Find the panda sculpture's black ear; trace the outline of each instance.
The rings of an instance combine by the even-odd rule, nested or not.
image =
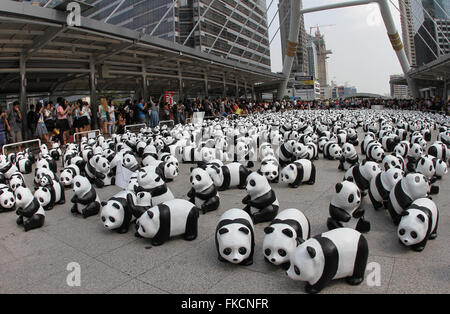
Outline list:
[[[351,176],[347,178],[346,181],[353,182],[354,182],[354,178]]]
[[[262,171],[260,169],[259,168],[257,172],[259,175],[263,175]]]
[[[316,250],[312,247],[308,246],[307,249],[307,251],[311,258],[314,258],[316,255]]]
[[[272,227],[266,227],[265,229],[264,227],[264,232],[265,234],[269,234],[273,232],[274,230],[274,228]]]
[[[147,210],[147,214],[151,220],[152,219],[153,219],[154,214],[152,213],[154,212],[148,211]]]
[[[417,217],[421,222],[425,222],[425,218],[422,214],[418,214],[420,215],[417,215]]]
[[[249,228],[243,227],[242,227],[238,229],[239,231],[243,232],[243,233],[248,235],[250,232],[248,229]]]
[[[230,231],[226,228],[221,228],[218,233],[221,235],[222,235],[229,232]]]
[[[282,230],[282,233],[286,235],[287,237],[292,238],[294,237],[292,230],[291,230],[287,228],[286,228]]]
[[[103,207],[107,205],[107,202],[103,201],[102,203],[101,201],[101,206],[103,206]]]
[[[335,187],[336,193],[340,193],[340,192],[342,189],[343,188],[343,184],[341,183],[337,183]]]
[[[409,211],[404,211],[399,215],[403,217],[410,215],[408,214],[410,214]]]

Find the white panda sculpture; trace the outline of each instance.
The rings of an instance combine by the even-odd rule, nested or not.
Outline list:
[[[359,157],[356,151],[355,146],[350,143],[344,143],[342,147],[342,156],[340,159],[340,161],[338,169],[341,170],[346,171],[357,164],[359,160]]]
[[[354,179],[354,182],[358,187],[360,191],[363,196],[365,195],[370,186],[370,182],[377,174],[381,172],[379,165],[375,162],[363,160],[361,163],[349,169],[345,174],[344,179],[346,180],[351,177]]]
[[[134,193],[145,192],[150,192],[152,199],[152,206],[155,206],[167,201],[175,199],[175,198],[171,191],[167,186],[165,182],[157,172],[156,167],[150,166],[139,169],[137,181],[138,185],[135,189]]]
[[[430,186],[428,181],[424,175],[415,173],[408,174],[399,181],[391,191],[389,195],[388,204],[388,210],[393,221],[395,225],[399,224],[403,211],[407,209],[416,199],[423,198],[427,197]]]
[[[3,158],[0,162],[0,173],[2,173],[7,180],[9,180],[13,174],[19,171],[15,164],[12,163],[6,160],[6,158]]]
[[[399,158],[395,155],[390,155],[388,154],[383,158],[382,163],[381,161],[384,171],[386,171],[392,168],[397,168],[403,170],[401,162]]]
[[[450,150],[444,143],[437,141],[430,146],[428,150],[428,154],[433,156],[447,163],[450,158]]]
[[[103,224],[108,230],[112,230],[116,231],[121,234],[128,232],[132,216],[130,205],[127,200],[127,191],[120,191],[112,197],[107,201],[101,203],[102,207],[100,216]]]
[[[12,211],[15,209],[15,196],[13,191],[8,186],[4,184],[0,184],[0,213]]]
[[[250,216],[244,211],[240,209],[230,209],[223,213],[219,219],[215,234],[215,242],[219,261],[246,266],[253,264],[253,259],[255,243],[254,227]]]
[[[247,178],[246,190],[248,195],[241,202],[246,205],[244,209],[251,217],[254,224],[265,222],[272,221],[278,213],[279,203],[275,194],[268,182],[267,179],[256,172],[252,172]]]
[[[376,211],[377,210],[383,207],[387,208],[387,202],[391,191],[397,183],[399,181],[403,178],[404,174],[403,170],[396,168],[390,168],[389,170],[380,172],[376,177],[371,180],[369,190],[369,197]]]
[[[434,167],[435,167],[435,175],[437,179],[442,179],[442,177],[448,173],[447,164],[443,161],[431,155],[428,155],[428,157],[432,159]]]
[[[265,236],[263,243],[263,251],[265,260],[275,265],[280,266],[286,270],[290,267],[289,259],[291,254],[299,244],[309,239],[311,232],[310,223],[306,216],[298,209],[285,209],[279,213],[269,226],[264,229]]]
[[[24,187],[26,187],[25,180],[22,173],[21,172],[17,172],[17,173],[12,174],[9,181],[9,186],[14,193],[16,189],[21,186]]]
[[[144,213],[148,210],[153,207],[152,202],[151,193],[149,192],[140,192],[136,194],[135,193],[130,191],[125,191],[127,192],[127,196],[126,196],[128,204],[131,210],[132,216],[136,218],[137,219],[138,218]]]
[[[423,174],[429,180],[431,184],[435,183],[437,179],[436,175],[436,171],[434,165],[433,159],[426,156],[422,156],[418,161],[416,165],[415,172]]]
[[[20,187],[15,191],[16,207],[16,212],[19,217],[15,222],[19,225],[23,225],[25,231],[27,231],[42,227],[45,221],[45,211],[29,189],[25,187]]]
[[[21,158],[16,159],[16,166],[21,173],[24,174],[30,174],[32,171],[32,163],[29,159],[25,157],[21,157]]]
[[[257,172],[265,176],[270,183],[278,183],[279,181],[279,164],[275,157],[273,156],[267,156],[262,160],[260,168]]]
[[[188,201],[180,199],[175,199],[162,203],[148,210],[138,218],[136,222],[138,227],[137,232],[143,238],[152,238],[152,245],[157,246],[162,245],[172,237],[183,235],[186,241],[191,241],[197,239],[198,227],[199,209],[193,204]]]
[[[50,170],[46,168],[36,168],[35,171],[34,181],[34,185],[38,187],[40,185],[40,181],[43,176],[45,175],[49,175],[52,179],[52,180],[56,179],[55,174]]]
[[[74,205],[71,209],[71,213],[76,214],[81,214],[85,218],[96,215],[99,213],[101,205],[100,200],[95,189],[91,184],[87,178],[82,176],[76,176],[73,181],[73,187],[74,195],[71,200]]]
[[[80,175],[80,170],[78,166],[76,165],[69,165],[62,170],[59,179],[65,188],[71,188],[73,183],[73,178],[78,175]]]
[[[305,184],[312,185],[315,183],[316,173],[316,169],[314,164],[311,160],[307,159],[301,159],[297,160],[283,168],[281,172],[281,178],[282,182],[286,183],[292,188],[297,188],[300,184],[304,183]]]
[[[95,178],[94,180],[96,187],[101,188],[115,184],[115,172],[111,170],[110,164],[108,160],[103,156],[101,155],[96,155],[98,156],[94,156],[95,160]]]
[[[415,200],[401,215],[401,219],[397,231],[400,243],[411,248],[412,249],[419,252],[424,249],[428,240],[434,240],[437,236],[437,232],[439,216],[439,212],[435,203],[431,200],[427,198],[422,198]]]
[[[133,154],[129,153],[128,153],[123,156],[122,163],[123,167],[133,172],[135,172],[139,170],[140,166],[136,158]]]
[[[200,168],[191,168],[190,181],[192,188],[188,193],[189,201],[197,206],[202,212],[204,215],[208,212],[217,210],[220,205],[220,200],[219,195],[217,189],[208,173],[204,170]]]
[[[308,293],[319,293],[332,279],[346,278],[347,283],[351,285],[357,285],[363,282],[369,253],[368,242],[361,233],[351,228],[339,228],[321,234],[307,240],[297,247],[291,255],[290,260],[290,267],[286,274],[294,280],[307,282],[304,290]]]
[[[342,156],[342,148],[337,143],[333,141],[329,141],[324,145],[323,152],[323,157],[329,160],[339,160]]]
[[[361,208],[361,194],[356,184],[351,181],[351,177],[349,181],[344,181],[340,183],[337,183],[335,187],[336,193],[332,198],[329,207],[330,216],[327,221],[327,226],[329,230],[340,228],[352,228],[362,233],[366,233],[370,231],[370,223],[364,219],[365,210]]]
[[[50,194],[50,200],[45,200],[45,205],[40,201],[41,204],[46,211],[53,209],[54,205],[65,204],[65,191],[63,185],[58,181],[54,180],[48,175],[43,175],[40,181],[39,186],[47,189]],[[47,197],[42,197],[45,199]]]
[[[207,170],[212,179],[214,183],[218,188],[219,191],[224,191],[229,189],[234,188],[244,189],[246,184],[246,180],[251,171],[239,163],[235,162],[224,165],[221,167],[212,167]]]

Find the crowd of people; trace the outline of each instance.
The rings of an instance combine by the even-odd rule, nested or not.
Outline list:
[[[449,100],[439,99],[441,98],[400,100],[396,99],[368,99],[352,98],[348,99],[303,101],[286,99],[273,101],[258,101],[242,99],[221,98],[185,99],[171,104],[156,100],[151,97],[147,99],[141,98],[133,101],[129,99],[120,103],[112,99],[100,98],[97,112],[92,112],[90,104],[80,99],[71,103],[62,98],[58,98],[55,104],[51,101],[30,105],[26,117],[27,125],[23,128],[24,116],[17,101],[11,104],[9,109],[4,112],[0,106],[0,145],[19,142],[25,139],[40,138],[43,143],[58,142],[62,145],[73,141],[73,133],[90,131],[93,119],[97,119],[102,134],[107,138],[115,133],[120,134],[124,133],[126,125],[143,124],[152,127],[159,125],[160,121],[172,121],[176,124],[180,123],[185,124],[197,112],[204,112],[205,117],[213,118],[226,117],[237,115],[242,116],[269,111],[276,112],[295,109],[326,109],[335,108],[340,109],[363,108],[370,108],[376,105],[382,105],[387,108],[410,110],[418,110],[438,112],[449,114]]]

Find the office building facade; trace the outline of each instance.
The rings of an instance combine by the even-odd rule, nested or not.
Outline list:
[[[435,60],[436,58],[449,52],[450,30],[449,31],[450,21],[450,0],[399,0],[399,4],[401,16],[401,22],[404,46],[408,58],[412,66],[421,66]]]
[[[89,10],[88,17],[131,29],[178,43],[228,59],[267,70],[271,70],[270,57],[270,51],[266,10],[266,4],[264,0],[128,0],[84,0],[84,2],[94,6],[94,10]],[[59,0],[53,0],[56,4]]]

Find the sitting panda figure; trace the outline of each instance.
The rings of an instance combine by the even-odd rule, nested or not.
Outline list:
[[[327,226],[329,230],[340,228],[352,228],[362,233],[366,233],[370,231],[370,223],[364,219],[364,215],[365,211],[361,208],[361,194],[356,184],[352,182],[351,177],[348,181],[344,181],[335,185],[336,194],[332,198],[329,207],[329,212],[331,217],[327,219]]]
[[[24,174],[30,174],[32,171],[32,163],[29,159],[25,157],[21,157],[16,159],[16,166],[21,173]]]
[[[229,189],[234,188],[244,189],[246,184],[246,180],[248,176],[251,172],[245,167],[241,164],[236,162],[232,162],[234,163],[227,164],[221,167],[215,167],[209,168],[208,172],[212,179],[214,183],[218,188],[219,191],[224,191]]]
[[[96,187],[101,188],[115,184],[115,171],[112,171],[109,161],[104,157],[102,156],[97,156],[96,159],[95,164],[96,178],[95,183]]]
[[[367,161],[381,162],[385,155],[382,145],[378,142],[376,141],[372,141],[367,145],[366,149],[366,153]]]
[[[159,160],[155,160],[155,161],[150,163],[149,166],[153,166],[156,167],[157,172],[162,178],[165,182],[169,182],[176,178],[178,176],[179,172],[178,167],[172,162],[164,162]]]
[[[354,182],[358,187],[363,197],[366,193],[370,186],[370,182],[377,174],[381,172],[379,165],[375,162],[363,160],[363,162],[349,169],[346,173],[344,177],[345,181],[346,180],[351,177],[353,178]]]
[[[106,202],[102,202],[101,215],[101,219],[105,227],[109,230],[113,230],[119,233],[123,234],[128,232],[130,223],[132,218],[132,214],[130,204],[127,200],[127,191],[121,191],[112,197]]]
[[[172,237],[183,235],[186,241],[191,241],[197,239],[198,227],[199,209],[193,204],[185,200],[179,199],[175,199],[162,203],[148,210],[138,218],[136,222],[138,227],[137,232],[143,238],[152,238],[152,245],[157,246],[162,245]]]
[[[341,170],[346,171],[357,164],[359,160],[359,157],[356,151],[355,146],[349,143],[345,143],[342,147],[342,156],[340,159],[340,163],[338,169]]]
[[[41,186],[40,185],[41,178],[45,175],[51,176],[50,177],[54,180],[56,179],[55,174],[50,170],[46,168],[36,168],[35,171],[34,181],[34,185],[37,187]]]
[[[61,171],[60,177],[59,179],[65,188],[71,188],[73,183],[73,178],[78,175],[80,175],[80,170],[78,166],[74,165],[69,165]]]
[[[5,158],[0,159],[0,173],[3,174],[6,180],[9,180],[13,174],[19,172],[19,171],[15,164],[11,163],[12,162],[7,161],[6,156],[4,156]]]
[[[14,193],[18,187],[23,186],[21,187],[26,187],[25,180],[22,173],[21,172],[17,172],[17,173],[12,174],[9,181],[9,186]]]
[[[279,166],[278,162],[275,157],[271,156],[268,156],[262,160],[260,168],[257,172],[265,176],[270,183],[278,183],[279,181]]]
[[[401,215],[401,219],[397,230],[400,243],[411,248],[415,251],[421,252],[425,247],[428,240],[434,240],[437,236],[437,232],[439,216],[438,208],[434,202],[427,198],[421,198],[414,201]]]
[[[133,172],[135,172],[140,169],[140,166],[135,156],[132,154],[126,153],[123,157],[122,163],[123,167]]]
[[[157,172],[156,167],[151,166],[147,166],[139,170],[137,179],[138,185],[135,189],[134,193],[145,192],[150,192],[152,200],[152,205],[155,206],[167,201],[172,200],[175,198],[171,191],[161,177]]]
[[[292,162],[293,158],[294,160],[293,153],[293,147],[295,143],[295,141],[293,140],[289,140],[281,145],[278,150],[277,154],[281,168]]]
[[[56,162],[51,156],[47,155],[46,156],[42,156],[41,158],[37,160],[36,164],[36,168],[46,168],[50,170],[55,173],[57,172],[57,164]]]
[[[15,196],[13,191],[8,186],[4,184],[0,184],[0,213],[12,211],[15,209]]]
[[[16,221],[18,225],[23,225],[26,232],[43,226],[45,221],[45,211],[29,189],[25,187],[20,187],[15,191],[16,207],[16,212],[19,217]]]
[[[428,181],[424,175],[415,173],[407,175],[399,181],[391,191],[389,195],[388,204],[388,210],[393,221],[395,225],[399,224],[403,211],[407,209],[416,199],[423,198],[427,197],[430,186]]]
[[[310,238],[310,223],[306,216],[298,209],[287,209],[280,212],[267,228],[263,229],[265,234],[263,245],[263,251],[265,260],[277,266],[281,265],[283,269],[287,270],[290,266],[289,259],[291,254],[299,244]]]
[[[416,165],[415,172],[423,174],[429,181],[432,184],[436,182],[437,181],[436,172],[434,165],[433,159],[426,156],[422,156],[418,161]]]
[[[319,154],[318,149],[316,144],[311,142],[311,143],[306,144],[306,150],[307,154],[306,159],[313,160],[318,160],[319,158]]]
[[[418,144],[412,144],[409,149],[408,151],[407,158],[408,161],[406,166],[408,174],[409,173],[414,173],[417,163],[422,156],[423,155],[423,151],[422,147]]]
[[[265,177],[253,171],[247,178],[246,190],[248,195],[241,202],[246,205],[244,209],[250,216],[252,219],[254,224],[271,221],[274,219],[278,212],[279,204],[275,194]]]
[[[236,143],[235,147],[234,162],[238,162],[242,164],[244,166],[248,168],[250,168],[254,167],[254,162],[251,160],[250,151],[249,145],[248,145],[242,140]]]
[[[357,285],[363,282],[369,253],[368,242],[361,233],[351,228],[339,228],[318,235],[307,240],[298,246],[290,256],[290,267],[286,274],[294,280],[307,282],[304,290],[308,293],[319,293],[332,279],[346,278],[347,283],[351,285]]]
[[[294,163],[290,164],[283,168],[281,174],[282,182],[288,183],[290,188],[296,188],[303,183],[311,185],[315,184],[316,173],[316,169],[314,164],[310,160],[306,159],[301,159],[294,162]]]
[[[219,219],[215,234],[215,242],[219,261],[248,266],[253,264],[253,258],[255,243],[254,227],[250,216],[244,211],[240,209],[230,209],[223,213]]]
[[[83,218],[87,218],[98,214],[101,206],[99,198],[94,188],[86,177],[76,176],[73,181],[73,187],[74,195],[70,201],[74,204],[70,211],[74,214],[82,214]]]
[[[448,170],[447,168],[447,164],[443,161],[433,156],[429,155],[427,155],[427,157],[432,159],[435,170],[435,175],[437,179],[442,179],[443,176],[447,174]]]
[[[385,156],[382,161],[382,165],[385,172],[386,171],[392,168],[397,168],[403,170],[402,164],[399,158],[395,155],[389,155],[389,154]]]
[[[45,187],[49,192],[51,197],[44,207],[45,210],[51,210],[54,206],[55,204],[59,205],[60,204],[65,204],[65,191],[63,186],[62,183],[52,179],[49,175],[43,175],[40,181],[39,187]]]
[[[217,210],[220,204],[220,200],[219,195],[217,189],[208,173],[204,170],[200,168],[194,168],[196,169],[191,169],[190,182],[192,186],[191,190],[188,193],[189,201],[197,206],[202,212],[204,214],[211,211]]]
[[[391,168],[386,171],[382,171],[382,172],[376,175],[376,177],[371,180],[369,190],[369,196],[372,203],[376,211],[377,210],[383,207],[387,208],[387,202],[391,191],[397,183],[399,181],[403,178],[404,174],[403,170],[396,168]]]
[[[139,185],[138,184],[138,179],[139,171],[132,173],[126,189],[127,191],[132,192],[134,193],[136,189],[137,189]]]

